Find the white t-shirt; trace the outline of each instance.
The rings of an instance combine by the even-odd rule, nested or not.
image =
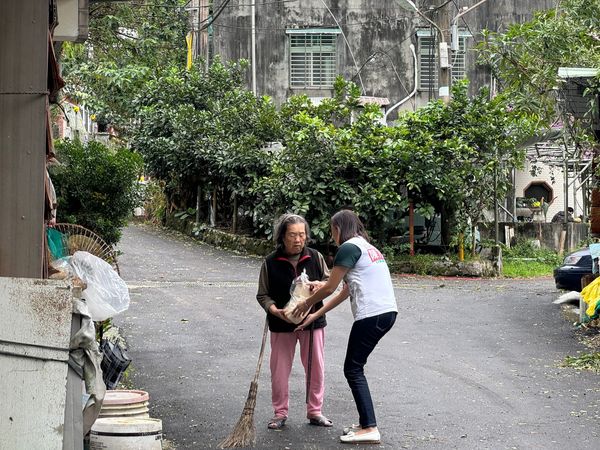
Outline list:
[[[398,312],[389,269],[381,252],[362,237],[354,237],[343,243],[338,250],[334,262],[334,266],[345,267],[349,269],[344,278],[349,288],[352,311],[355,321],[389,312]]]

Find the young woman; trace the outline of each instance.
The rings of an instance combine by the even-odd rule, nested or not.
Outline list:
[[[359,426],[353,425],[344,429],[344,433],[340,438],[341,442],[350,443],[380,443],[380,437],[370,392],[364,373],[364,367],[368,358],[381,338],[392,328],[398,313],[390,273],[382,253],[369,243],[368,236],[363,224],[355,213],[349,210],[341,210],[331,218],[331,231],[333,239],[339,247],[329,279],[316,293],[297,306],[294,314],[301,314],[333,293],[343,278],[345,283],[341,292],[326,303],[322,308],[308,315],[306,319],[297,329],[303,329],[323,315],[350,297],[352,312],[355,320],[350,333],[344,365],[344,373],[352,392],[359,415]]]

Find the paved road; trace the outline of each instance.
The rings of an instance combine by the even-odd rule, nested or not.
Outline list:
[[[600,447],[600,376],[558,366],[563,358],[586,350],[552,301],[558,295],[550,278],[527,281],[445,279],[421,277],[400,277],[393,279],[399,307],[399,320],[371,357],[366,367],[375,403],[383,442],[375,448],[442,449],[591,449]],[[162,419],[165,436],[182,449],[215,448],[239,418],[257,362],[264,317],[254,298],[260,260],[217,250],[179,235],[136,225],[126,229],[120,247],[123,253],[120,262],[123,277],[130,286],[132,302],[129,310],[115,320],[129,343],[134,366],[133,383],[151,394],[151,414]],[[342,427],[358,420],[342,370],[346,341],[352,319],[348,304],[341,306],[328,315],[326,354],[327,391],[324,412],[335,422],[332,429],[307,426],[304,407],[303,376],[298,358],[292,373],[290,419],[282,431],[266,430],[266,422],[271,415],[268,358],[260,379],[256,411],[257,445],[259,449],[324,449],[349,448],[337,442]]]

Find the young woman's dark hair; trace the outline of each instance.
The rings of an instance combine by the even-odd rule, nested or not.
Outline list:
[[[283,214],[277,221],[275,225],[273,237],[274,241],[276,245],[277,249],[282,250],[284,247],[284,240],[288,225],[295,224],[304,224],[306,235],[306,242],[308,243],[310,240],[310,228],[308,223],[302,216],[294,214]]]
[[[354,237],[359,236],[363,237],[365,240],[369,241],[368,234],[363,224],[357,215],[353,211],[345,209],[338,212],[331,218],[331,225],[335,227],[340,231],[339,240],[341,244]]]

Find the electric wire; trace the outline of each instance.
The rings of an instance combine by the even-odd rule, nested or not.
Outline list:
[[[342,28],[334,14],[331,11],[327,5],[324,0],[321,0],[322,4],[327,8],[327,10],[337,25],[343,37],[346,44],[351,57],[354,63],[356,69],[358,70],[358,65],[355,58],[354,54],[346,36]],[[360,72],[358,72],[358,77],[360,82],[363,95],[367,94],[366,93]]]
[[[464,17],[465,16],[461,16],[461,19],[463,23],[473,38],[474,39],[474,43],[477,44],[482,41],[477,41],[475,35],[470,28]],[[459,10],[459,6],[457,1],[455,0],[449,0],[452,1],[458,12]]]
[[[389,53],[396,48],[401,46],[405,41],[411,38],[413,34],[409,33],[397,43],[390,47],[386,49],[382,50],[377,50],[367,57],[361,66],[360,65],[359,71],[362,71],[367,64],[373,60],[376,55],[381,54],[386,55],[389,59],[395,74],[401,86],[406,92],[408,94],[409,92],[405,85],[404,85],[400,76],[399,75],[393,62],[393,59]],[[357,76],[357,72],[351,78],[352,82]],[[414,70],[417,70],[416,66]]]
[[[377,19],[361,22],[339,22],[339,24],[345,27],[349,27],[360,26],[373,23],[389,21],[400,21],[401,18],[388,17],[384,18]],[[257,27],[256,30],[267,31],[276,31],[289,30],[291,27]],[[246,27],[230,25],[223,25],[225,24],[213,24],[213,26],[233,29],[246,30],[251,30],[251,27]],[[328,25],[322,25],[326,27]]]
[[[187,8],[191,0],[187,0],[189,1],[184,5],[173,5],[143,4],[130,4],[130,6],[138,8],[150,8],[154,7],[159,8],[171,8],[176,9]],[[280,0],[276,1],[257,2],[254,4],[255,6],[268,5],[278,5],[288,3],[298,2],[302,0]],[[230,8],[241,7],[254,6],[253,3],[238,3],[236,4],[228,4],[227,7]],[[202,8],[209,9],[213,7],[213,5],[200,5],[198,6],[189,7],[192,9]],[[355,7],[345,7],[344,10],[364,10],[365,7],[357,6]],[[320,7],[311,7],[311,9],[327,9]]]
[[[198,23],[200,24],[206,22],[207,22],[199,28],[199,32],[200,31],[204,30],[211,26],[224,10],[227,5],[230,1],[231,0],[224,0],[224,2],[220,5],[218,10],[212,13],[208,18],[203,20]]]

